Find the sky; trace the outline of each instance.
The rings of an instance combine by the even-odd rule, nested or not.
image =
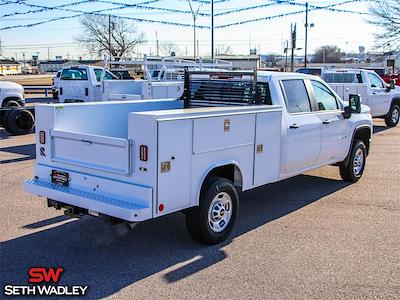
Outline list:
[[[144,32],[147,42],[136,50],[141,54],[156,54],[156,34],[160,42],[172,42],[178,45],[182,54],[193,55],[193,17],[189,14],[153,9],[162,8],[184,11],[190,11],[188,0],[102,0],[98,1],[70,0],[51,1],[47,0],[0,0],[0,35],[3,57],[22,59],[23,52],[27,59],[38,52],[40,59],[54,59],[56,55],[65,58],[90,58],[90,54],[76,44],[75,38],[83,32],[78,18],[83,18],[82,13],[100,10],[102,14],[109,14],[130,18],[128,22],[135,22],[137,29]],[[313,53],[315,49],[323,45],[337,45],[343,52],[359,52],[359,46],[364,46],[367,52],[375,49],[374,33],[379,29],[367,23],[371,16],[367,14],[370,1],[357,1],[333,7],[344,11],[316,10],[314,6],[326,6],[350,1],[341,0],[215,0],[214,8],[215,40],[215,47],[230,46],[236,54],[249,54],[249,48],[256,48],[260,54],[281,54],[285,40],[289,39],[291,23],[297,23],[297,48],[304,48],[305,24],[304,6],[276,2],[291,2],[303,4],[307,1],[310,5],[309,22],[315,24],[309,31],[308,45],[309,53]],[[200,56],[209,56],[211,51],[211,30],[207,27],[211,26],[211,5],[208,0],[192,0],[192,5],[195,10],[200,6],[196,24],[206,28],[197,28],[197,38],[199,42]],[[135,4],[151,1],[143,6],[151,7],[146,9],[135,7],[123,8],[123,4]],[[78,4],[50,10],[45,8],[72,3]],[[176,23],[191,25],[187,27],[167,24]],[[253,9],[242,10],[246,7],[259,6]],[[289,13],[293,14],[277,18],[276,16]],[[34,23],[50,21],[46,23],[32,26]],[[305,51],[301,49],[295,53],[300,55]],[[153,23],[143,22],[151,19]],[[230,24],[234,24],[226,27],[218,27]],[[218,15],[237,10],[236,12]],[[162,25],[159,21],[168,23]],[[246,23],[233,25],[242,22]],[[359,12],[352,13],[346,11]]]

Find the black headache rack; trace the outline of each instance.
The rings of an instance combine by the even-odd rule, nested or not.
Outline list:
[[[185,71],[184,92],[182,97],[185,108],[204,107],[227,106],[271,105],[272,103],[269,86],[267,82],[257,82],[257,71],[190,71],[186,69]]]

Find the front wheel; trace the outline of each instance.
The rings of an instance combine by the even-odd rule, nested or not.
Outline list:
[[[227,179],[218,177],[213,177],[205,183],[201,193],[199,206],[192,209],[186,213],[186,224],[188,231],[193,238],[198,241],[210,245],[217,244],[225,240],[231,232],[237,216],[239,203],[239,198],[236,190],[232,182]]]
[[[400,115],[400,108],[399,106],[395,104],[394,106],[393,104],[389,112],[385,118],[385,122],[388,127],[395,127],[399,123]]]
[[[340,174],[343,180],[353,182],[357,182],[361,177],[363,173],[365,166],[367,153],[365,144],[361,140],[356,140],[353,145],[352,148],[349,161],[347,165],[343,163],[339,166]]]

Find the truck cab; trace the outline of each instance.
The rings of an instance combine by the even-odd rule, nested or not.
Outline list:
[[[400,114],[400,87],[396,86],[393,81],[389,86],[377,73],[371,70],[357,69],[329,69],[324,72],[322,77],[335,91],[339,95],[344,99],[348,99],[351,94],[360,94],[364,104],[370,107],[372,116],[375,117],[384,118],[387,125],[391,127],[398,125]]]
[[[369,107],[360,104],[357,94],[347,104],[319,77],[295,73],[263,72],[214,72],[194,71],[185,73],[184,95],[178,100],[158,100],[92,103],[39,105],[37,109],[35,177],[24,182],[28,192],[48,198],[48,206],[63,209],[67,215],[78,217],[86,214],[110,217],[132,224],[180,211],[185,211],[188,231],[196,239],[207,244],[216,244],[226,239],[232,230],[238,211],[238,189],[244,191],[275,182],[327,165],[337,165],[344,180],[355,182],[361,178],[369,151],[372,128],[372,120]]]
[[[101,101],[102,97],[102,80],[117,80],[117,77],[108,71],[100,67],[86,66],[74,66],[62,68],[58,85],[58,95],[61,103],[86,102]]]

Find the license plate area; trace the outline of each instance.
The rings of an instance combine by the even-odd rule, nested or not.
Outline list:
[[[68,186],[69,184],[69,173],[63,171],[53,170],[52,169],[51,175],[51,179],[52,183],[53,183],[64,186]]]

